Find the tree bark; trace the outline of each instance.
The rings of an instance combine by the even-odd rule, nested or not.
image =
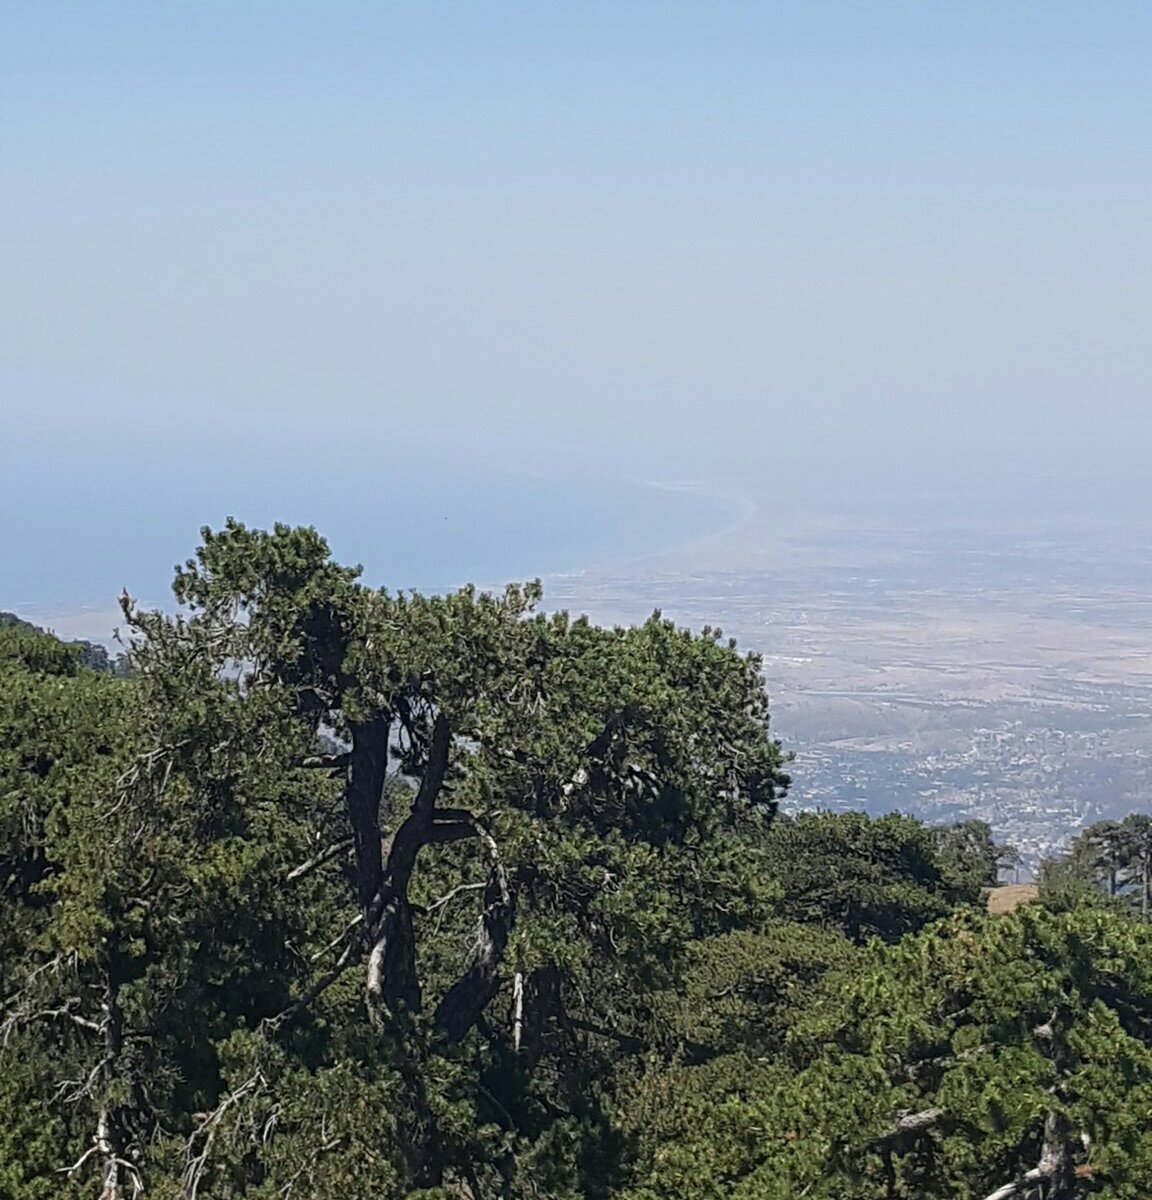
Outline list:
[[[364,721],[352,723],[350,729],[352,745],[349,761],[349,771],[345,791],[345,806],[354,844],[358,901],[367,921],[372,919],[372,910],[380,896],[383,873],[379,818],[381,801],[387,772],[388,744],[391,722],[390,715],[381,714]]]
[[[1147,923],[1149,912],[1149,895],[1150,889],[1149,866],[1149,847],[1146,841],[1142,848],[1141,857],[1141,920]]]
[[[513,912],[507,877],[494,838],[465,810],[438,807],[448,768],[453,737],[447,718],[441,712],[434,717],[422,779],[411,809],[383,850],[380,834],[380,808],[386,777],[390,720],[386,715],[353,724],[346,807],[355,849],[358,896],[369,950],[365,981],[370,1019],[382,1028],[386,1014],[417,1013],[422,1007],[422,991],[416,965],[416,937],[408,887],[420,852],[425,846],[479,836],[490,860],[473,959],[467,971],[441,999],[433,1020],[450,1042],[457,1042],[471,1029],[499,990],[499,965],[509,937]]]
[[[415,936],[408,888],[420,849],[437,838],[434,807],[443,787],[451,746],[451,732],[446,718],[440,713],[434,719],[432,737],[422,780],[411,810],[391,840],[387,862],[380,865],[377,885],[364,905],[371,946],[367,971],[366,988],[372,1020],[380,1024],[384,1012],[401,1007],[413,1012],[420,1010],[422,999],[415,959]],[[384,780],[381,775],[376,801],[374,832],[376,861],[381,861],[378,814]]]
[[[523,1026],[523,974],[518,971],[514,974],[513,985],[513,1017],[512,1021],[513,1039],[513,1052],[519,1054],[521,1045]]]
[[[124,1113],[120,1106],[110,1103],[106,1095],[101,1100],[94,1140],[94,1144],[103,1162],[101,1200],[125,1200],[125,1180],[130,1181],[133,1199],[143,1192],[143,1183],[136,1167],[128,1158]],[[118,1070],[123,1049],[123,1017],[119,1001],[119,988],[109,968],[106,975],[106,987],[103,1008],[104,1055],[96,1085],[106,1089]]]
[[[1044,1136],[1039,1164],[1018,1179],[1005,1184],[986,1196],[983,1200],[1007,1200],[1022,1195],[1025,1189],[1038,1184],[1039,1188],[1037,1194],[1040,1200],[1074,1200],[1076,1186],[1074,1166],[1070,1149],[1070,1127],[1064,1114],[1049,1110],[1045,1120]]]
[[[1071,1128],[1066,1115],[1052,1110],[1046,1116],[1041,1158],[1038,1167],[1044,1180],[1043,1194],[1044,1200],[1071,1200],[1075,1191],[1075,1177],[1071,1151]]]
[[[478,925],[473,961],[467,972],[443,995],[435,1014],[436,1027],[453,1043],[459,1042],[476,1023],[499,989],[499,968],[510,933],[514,917],[514,910],[505,870],[495,841],[487,831],[473,821],[474,832],[482,839],[489,857],[489,872],[483,895],[483,907]]]

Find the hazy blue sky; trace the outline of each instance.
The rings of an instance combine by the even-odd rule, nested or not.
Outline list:
[[[484,463],[542,474],[717,480],[736,490],[775,490],[812,505],[856,491],[865,501],[990,488],[1003,497],[1138,495],[1152,438],[1152,70],[1152,4],[963,0],[706,3],[434,3],[18,3],[0,3],[0,502],[37,538],[102,526],[110,539],[141,537],[173,518],[159,497],[170,486],[196,504],[328,494],[333,510],[403,491],[405,504],[453,472]],[[2,557],[18,552],[8,515]]]

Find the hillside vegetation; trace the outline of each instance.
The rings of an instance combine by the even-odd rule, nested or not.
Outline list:
[[[175,580],[175,616],[124,607],[130,651],[120,668],[16,620],[0,620],[0,1191],[5,1200],[400,1200],[671,1200],[944,1200],[1146,1196],[1152,1166],[1152,939],[1148,918],[1152,838],[1146,818],[1088,831],[1064,859],[1046,866],[1037,902],[987,911],[1004,854],[979,822],[935,830],[907,817],[779,813],[789,783],[787,755],[771,735],[759,661],[714,630],[683,631],[658,616],[626,630],[541,611],[537,585],[429,597],[368,589],[312,529],[228,526],[204,538]]]

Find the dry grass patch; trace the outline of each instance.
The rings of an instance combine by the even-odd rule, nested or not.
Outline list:
[[[1002,915],[1014,911],[1019,905],[1037,900],[1039,893],[1036,884],[1014,884],[997,887],[990,890],[987,899],[987,911],[994,915]]]

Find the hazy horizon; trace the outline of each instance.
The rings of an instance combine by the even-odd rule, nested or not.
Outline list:
[[[557,494],[681,479],[775,507],[787,521],[823,514],[909,512],[996,521],[1008,513],[1146,520],[1152,350],[1143,327],[1152,292],[1149,234],[1152,10],[1143,5],[816,4],[261,4],[174,9],[136,4],[10,6],[0,17],[0,237],[7,285],[0,296],[0,384],[5,400],[0,456],[0,594],[62,600],[104,591],[100,562],[119,555],[114,575],[163,571],[193,548],[196,528],[226,516],[315,521],[351,559],[384,561],[399,518],[410,540],[435,550],[440,509],[466,492],[497,546],[520,537],[514,503],[484,490],[490,479],[545,480]],[[656,514],[634,533],[639,553],[667,538]],[[428,576],[478,572],[449,549]],[[601,545],[595,513],[575,541]]]

